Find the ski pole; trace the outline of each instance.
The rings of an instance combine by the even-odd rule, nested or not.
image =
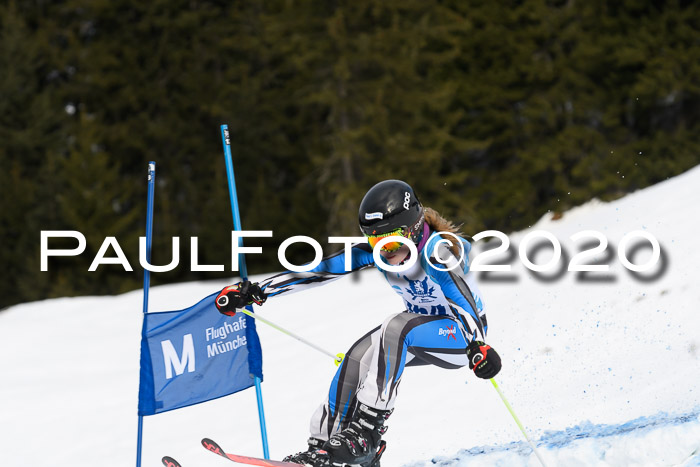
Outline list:
[[[335,365],[338,366],[342,361],[345,355],[342,353],[334,354],[310,342],[298,335],[268,320],[257,313],[253,313],[245,309],[239,309],[239,311],[278,330],[279,331],[301,342],[325,355],[329,356],[334,359]]]
[[[490,381],[502,400],[528,443],[543,467],[547,467],[546,463],[532,441],[530,439],[524,427],[515,413],[513,409],[501,391],[495,379],[491,378]]]

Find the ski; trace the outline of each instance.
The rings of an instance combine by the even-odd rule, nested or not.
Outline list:
[[[204,438],[201,442],[204,448],[225,458],[237,463],[249,465],[260,466],[285,467],[300,467],[302,464],[264,459],[227,453],[215,442],[208,438]]]
[[[180,463],[173,458],[168,456],[164,456],[162,459],[162,463],[163,463],[165,467],[182,467]]]

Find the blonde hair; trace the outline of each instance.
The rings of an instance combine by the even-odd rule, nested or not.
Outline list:
[[[435,210],[429,207],[424,207],[425,220],[432,230],[438,232],[448,232],[460,235],[460,231],[463,224],[456,225],[451,221],[444,218]],[[458,258],[460,257],[460,245],[454,244],[454,237],[446,235],[441,235],[444,239],[449,240],[452,244],[449,248],[452,253]]]

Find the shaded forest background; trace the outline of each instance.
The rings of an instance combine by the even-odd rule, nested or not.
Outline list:
[[[152,284],[231,276],[235,273],[189,272],[189,238],[198,235],[200,263],[230,265],[231,218],[219,124],[229,124],[244,229],[275,231],[275,239],[250,242],[266,252],[247,259],[251,273],[280,270],[275,247],[290,235],[310,235],[325,245],[328,235],[358,235],[357,207],[366,189],[384,178],[400,178],[412,184],[422,200],[473,233],[487,228],[509,231],[526,227],[548,212],[560,212],[593,198],[610,199],[668,178],[700,163],[700,3],[689,1],[590,0],[464,1],[301,1],[101,0],[11,1],[0,4],[0,219],[1,257],[0,306],[55,296],[117,293],[138,288],[143,280],[138,261],[138,237],[144,235],[147,161],[158,161],[153,263],[169,263],[172,236],[181,236],[181,264],[174,272],[152,275]],[[87,250],[78,258],[51,258],[48,272],[39,271],[40,230],[78,230],[87,237]],[[116,236],[135,271],[128,274],[118,265],[105,265],[88,274],[88,267],[106,236]],[[290,250],[289,259],[300,264],[312,254],[310,246]],[[50,246],[72,248],[75,242],[53,241]]]

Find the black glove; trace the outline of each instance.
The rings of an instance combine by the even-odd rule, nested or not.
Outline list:
[[[469,361],[469,368],[473,370],[476,376],[483,379],[490,379],[497,375],[501,368],[501,361],[500,357],[496,351],[488,345],[481,341],[472,341],[467,348],[467,354]]]
[[[265,302],[267,297],[257,283],[252,283],[247,280],[224,288],[215,300],[216,307],[221,313],[230,316],[234,316],[237,309],[242,308],[253,303],[261,305]]]

